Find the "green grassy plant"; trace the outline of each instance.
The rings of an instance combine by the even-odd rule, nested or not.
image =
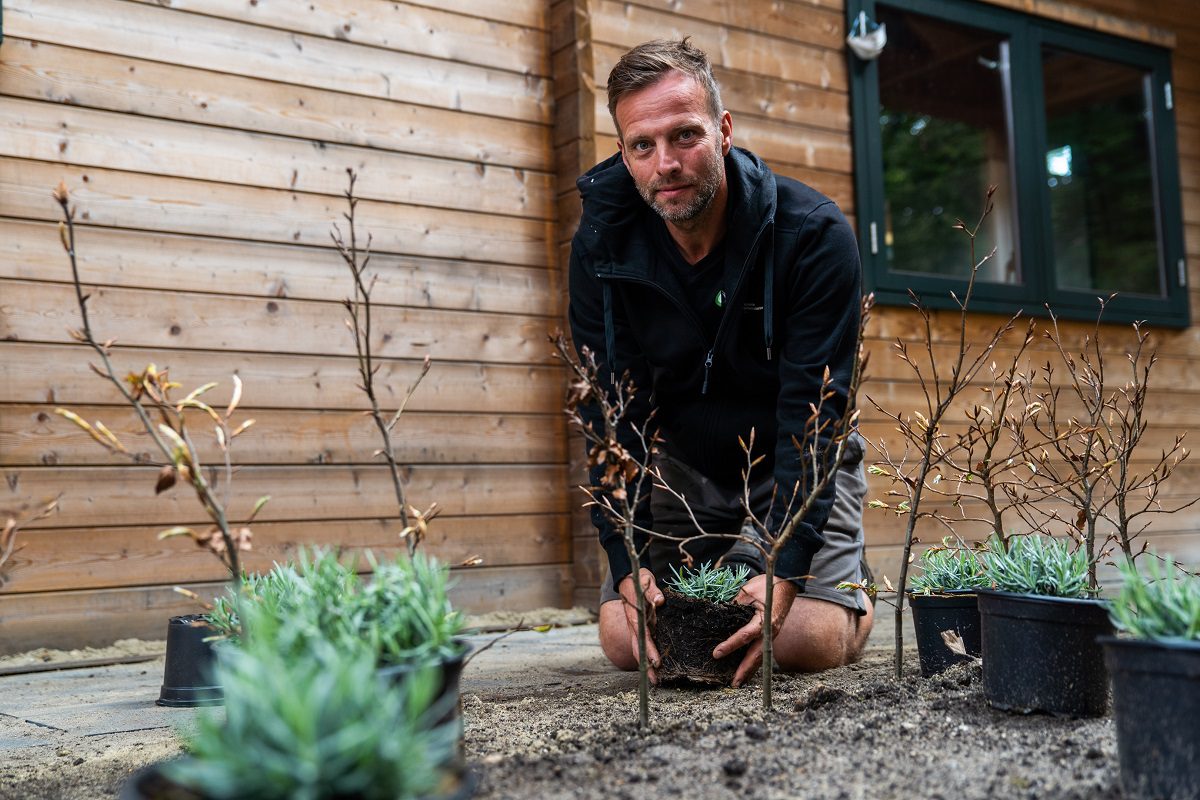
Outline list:
[[[1141,576],[1131,560],[1120,564],[1123,580],[1122,589],[1110,608],[1110,615],[1116,627],[1137,637],[1155,640],[1183,640],[1200,642],[1200,579],[1179,569],[1170,557],[1162,561],[1147,558],[1144,562]]]
[[[448,570],[434,559],[419,553],[381,564],[370,558],[375,573],[371,581],[363,581],[353,563],[344,563],[328,548],[300,552],[295,563],[278,565],[266,575],[245,577],[243,590],[232,590],[217,601],[208,617],[220,635],[237,641],[243,636],[242,610],[249,604],[273,619],[283,619],[308,632],[311,637],[334,642],[365,642],[376,654],[381,665],[422,663],[452,655],[458,650],[454,640],[464,627],[461,615],[453,610],[448,598]],[[296,639],[297,653],[308,645]]]
[[[294,620],[277,618],[252,604],[241,609],[249,635],[237,648],[221,648],[217,672],[226,697],[225,715],[201,715],[194,733],[187,737],[189,757],[163,767],[169,778],[214,798],[271,800],[349,797],[388,799],[426,797],[439,793],[454,754],[458,723],[434,724],[443,709],[431,707],[437,682],[432,670],[421,671],[398,686],[376,677],[376,655],[367,642],[325,640]]]
[[[997,589],[1004,591],[1067,598],[1080,598],[1089,595],[1088,566],[1087,554],[1078,548],[1072,548],[1071,542],[1038,534],[1011,536],[1006,544],[995,533],[989,541],[985,570],[987,576]]]
[[[681,571],[671,566],[672,575],[664,581],[670,589],[689,598],[724,604],[733,602],[741,588],[749,578],[750,570],[746,564],[737,564],[732,566],[714,567],[709,561],[694,569],[684,566]]]
[[[980,551],[959,545],[945,538],[941,546],[930,548],[921,554],[919,565],[922,571],[912,579],[910,586],[913,592],[926,594],[958,590],[970,590],[988,586],[990,582],[984,571],[985,559]]]

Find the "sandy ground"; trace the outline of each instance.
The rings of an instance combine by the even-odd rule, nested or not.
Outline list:
[[[467,697],[467,752],[481,768],[480,798],[525,798],[750,798],[983,800],[989,798],[1084,800],[1119,798],[1114,730],[1111,719],[1073,720],[1039,716],[1013,716],[989,709],[982,699],[979,666],[963,665],[939,678],[926,680],[913,675],[897,683],[893,678],[890,652],[872,649],[860,664],[812,676],[782,676],[775,686],[774,711],[762,712],[760,690],[654,690],[649,731],[637,731],[634,676],[622,676],[599,691],[586,683],[526,697]]]
[[[773,712],[763,713],[758,688],[707,690],[655,689],[648,731],[637,730],[636,676],[609,669],[596,643],[594,624],[542,634],[522,633],[502,640],[467,667],[463,680],[467,757],[481,778],[477,798],[740,798],[810,798],[814,800],[1003,799],[1112,800],[1119,797],[1112,719],[1076,720],[1039,716],[1013,716],[989,709],[982,699],[978,666],[966,665],[933,680],[918,677],[914,651],[902,681],[892,679],[890,650],[872,648],[861,663],[817,675],[778,677]],[[170,711],[170,722],[129,730],[156,711],[147,696],[161,679],[161,661],[96,670],[74,670],[81,690],[128,675],[130,700],[110,703],[111,715],[125,714],[122,732],[104,733],[106,708],[97,705],[91,730],[55,730],[0,713],[0,798],[61,799],[113,797],[132,770],[180,751],[174,728],[187,728],[194,712]],[[0,681],[0,710],[8,692],[21,689],[16,676]]]

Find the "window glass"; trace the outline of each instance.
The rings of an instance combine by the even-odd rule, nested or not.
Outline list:
[[[964,278],[971,271],[961,238],[946,234],[957,217],[973,226],[987,186],[998,185],[994,209],[977,238],[977,259],[996,247],[996,256],[980,270],[979,280],[997,283],[1020,283],[1017,240],[1008,76],[1009,45],[1003,35],[879,5],[878,21],[887,25],[888,43],[878,61],[884,204],[884,232],[881,249],[892,271]]]
[[[1142,69],[1050,47],[1042,48],[1047,144],[1045,175],[1049,196],[1055,276],[1058,287],[1079,290],[1115,291],[1158,296],[1164,293],[1161,264],[1149,103],[1149,74]]]

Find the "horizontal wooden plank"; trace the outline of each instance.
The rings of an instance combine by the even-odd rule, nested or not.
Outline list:
[[[167,4],[171,9],[374,47],[510,71],[525,75],[548,76],[548,36],[545,31],[493,20],[486,20],[397,0],[381,4],[376,0],[310,0],[302,4],[284,0],[258,0],[250,5],[240,0],[169,0]],[[146,3],[161,4],[156,0],[135,0]]]
[[[720,88],[723,103],[733,116],[736,130],[743,116],[748,115],[837,131],[848,131],[850,127],[849,95],[844,92],[817,89],[810,85],[773,78],[768,76],[715,66],[713,72]],[[594,81],[600,88],[597,95],[605,116],[609,116],[607,110],[607,96],[603,88],[612,69],[626,49],[597,43],[593,49],[595,56]],[[597,118],[601,116],[599,108],[596,112]]]
[[[352,294],[353,286],[349,270],[339,256],[324,247],[271,244],[81,226],[77,233],[77,257],[81,273],[94,283],[129,288],[152,288],[218,294],[233,293],[260,297],[328,300]],[[553,270],[505,265],[398,256],[375,252],[367,270],[377,276],[372,295],[374,304],[557,316],[555,286],[562,278]],[[0,219],[0,278],[69,283],[71,270],[55,223]]]
[[[9,0],[5,7],[5,31],[7,35],[181,65],[211,69],[218,64],[223,72],[458,110],[547,123],[551,120],[549,80],[284,31],[277,31],[250,24],[181,13],[168,8],[113,0]]]
[[[296,243],[329,246],[330,224],[341,219],[346,207],[343,199],[316,195],[23,160],[0,158],[0,216],[55,221],[60,216],[48,192],[62,180],[69,186],[82,224],[283,243]],[[548,264],[546,246],[553,236],[553,223],[547,222],[378,202],[361,201],[357,213],[361,234],[373,234],[373,249],[377,252],[537,266]]]
[[[1190,452],[1194,443],[1200,440],[1200,429],[1192,428],[1188,429],[1176,424],[1166,423],[1159,426],[1147,427],[1138,448],[1133,453],[1133,463],[1143,472],[1149,464],[1157,463],[1163,451],[1171,449],[1178,434],[1185,434],[1184,445]],[[861,432],[871,443],[870,459],[880,458],[885,446],[895,459],[901,458],[905,450],[905,440],[897,430],[895,424],[876,416],[876,420],[866,420],[859,426]],[[944,421],[939,429],[947,438],[943,444],[948,447],[959,436],[966,433],[966,423]],[[1175,492],[1190,484],[1190,480],[1178,474],[1171,482]],[[1181,472],[1196,472],[1194,477],[1200,480],[1200,458],[1195,465]],[[1005,452],[1010,440],[1007,435],[1002,437],[1000,454]],[[1041,438],[1031,429],[1027,432],[1032,440],[1037,441]],[[759,447],[760,451],[768,445],[764,441]],[[907,416],[910,410],[906,408],[903,413]]]
[[[1191,390],[1181,389],[1161,390],[1152,377],[1145,408],[1146,419],[1161,427],[1175,427],[1186,430],[1200,427],[1200,385]],[[884,418],[867,397],[871,398],[889,413],[909,414],[916,409],[925,415],[927,406],[923,391],[915,380],[880,380],[866,384],[861,390],[859,407],[863,420],[879,421]],[[948,411],[946,420],[955,423],[964,422],[967,414],[975,404],[990,406],[990,402],[978,387],[968,389]],[[1078,415],[1083,413],[1082,403],[1068,390],[1062,390],[1059,395],[1060,414]],[[1064,386],[1061,373],[1055,382],[1055,386]]]
[[[178,293],[166,294],[149,290],[89,287],[88,314],[98,340],[115,339],[123,344],[158,348],[353,355],[354,342],[344,323],[346,311],[335,303],[283,299],[273,300]],[[376,306],[373,310],[372,330],[374,354],[381,358],[422,358],[427,354],[443,362],[449,360],[533,363],[550,363],[554,358],[546,336],[556,323],[543,317]],[[11,281],[6,283],[0,306],[0,340],[63,343],[71,340],[68,330],[81,324],[72,286]]]
[[[223,580],[224,568],[212,555],[185,538],[157,539],[158,528],[124,527],[30,531],[21,535],[20,547],[6,567],[8,581],[0,587],[0,595],[9,594]],[[568,562],[570,542],[564,514],[475,517],[442,517],[435,520],[421,550],[453,565],[478,555],[489,568]],[[395,518],[255,524],[252,550],[242,556],[244,570],[262,573],[278,563],[294,558],[298,547],[325,545],[356,553],[369,552],[381,560],[395,557],[406,549],[397,536],[400,526]]]
[[[107,645],[121,638],[163,639],[169,616],[198,612],[196,603],[177,594],[170,585],[0,596],[0,654],[16,653],[39,647],[64,648]],[[537,566],[497,568],[482,567],[454,572],[455,583],[450,595],[455,607],[468,613],[564,606],[571,601],[569,566],[552,564]],[[190,583],[182,585],[209,599],[224,591],[223,583]]]
[[[625,0],[629,4],[657,11],[668,5],[674,14],[682,18],[711,23],[727,28],[736,28],[780,38],[835,49],[842,48],[844,33],[844,14],[841,8],[830,3],[768,0],[742,0],[736,3],[730,3],[723,0],[690,0],[684,3],[665,3],[660,0]]]
[[[201,524],[207,521],[193,493],[181,486],[154,497],[155,467],[112,466],[103,467],[2,469],[3,475],[11,491],[7,502],[15,506],[61,495],[59,513],[28,528],[76,528],[102,526]],[[230,519],[243,519],[258,498],[267,494],[272,498],[257,518],[262,522],[370,518],[394,514],[396,501],[386,466],[313,466],[240,467],[234,478]],[[423,508],[436,501],[446,515],[548,514],[563,513],[569,509],[562,467],[557,465],[453,466],[421,466],[404,470],[408,478],[407,496],[412,505]],[[211,480],[224,484],[222,475],[214,473]]]
[[[923,322],[914,309],[900,306],[877,306],[869,323],[867,334],[872,340],[891,341],[898,339],[914,342],[923,341]],[[1150,337],[1147,347],[1156,348],[1161,358],[1168,355],[1188,357],[1200,351],[1200,332],[1196,328],[1178,329],[1155,328],[1152,324],[1148,326]],[[966,341],[980,347],[1007,320],[1007,316],[972,311],[966,321]],[[961,316],[953,310],[930,310],[930,322],[935,343],[958,343],[961,327]],[[1104,323],[1100,329],[1101,343],[1106,352],[1114,353],[1118,359],[1133,339],[1132,326],[1124,323]],[[1059,319],[1059,329],[1068,350],[1078,350],[1087,335],[1094,334],[1096,327],[1094,322]],[[1051,322],[1045,318],[1039,318],[1036,323],[1034,346],[1038,348],[1047,347],[1042,336]],[[1013,340],[1024,333],[1026,323],[1019,319],[1008,339]]]
[[[212,381],[221,384],[212,395],[227,399],[234,373],[244,378],[244,403],[259,408],[335,409],[365,409],[365,397],[358,388],[357,362],[351,357],[189,351],[157,352],[116,346],[111,359],[118,375],[142,371],[150,361],[171,369],[171,376],[191,389]],[[407,406],[412,411],[557,414],[561,411],[564,372],[558,365],[492,365],[446,362],[435,358],[430,371]],[[86,368],[95,355],[82,344],[47,345],[0,342],[0,403],[111,404],[122,403],[115,389]],[[376,378],[381,403],[393,409],[419,372],[420,361],[384,359]]]
[[[868,545],[894,545],[903,543],[907,517],[899,517],[884,511],[869,509],[864,516],[864,529]],[[1196,530],[1200,519],[1200,511],[1195,506],[1172,514],[1157,514],[1142,519],[1142,523],[1149,523],[1143,536],[1152,542],[1156,532],[1171,532],[1183,530]],[[965,521],[949,508],[942,505],[942,511],[954,520],[951,524],[954,533],[967,541],[984,541],[991,535],[993,528],[989,523],[982,521]],[[914,534],[924,544],[935,544],[952,532],[944,526],[927,518],[919,520]],[[1010,532],[1029,532],[1029,528],[1013,513],[1004,516]],[[1065,504],[1058,504],[1054,507],[1067,517],[1074,517],[1074,510]],[[1102,525],[1100,531],[1101,539],[1112,530],[1111,526]],[[1060,535],[1066,526],[1056,525],[1050,529]],[[1176,508],[1183,503],[1177,503],[1169,508]]]
[[[411,412],[402,417],[393,438],[397,460],[407,464],[451,464],[554,463],[566,461],[566,425],[564,415],[548,416]],[[243,403],[238,420],[253,418],[256,425],[234,443],[235,458],[243,464],[381,464],[377,452],[383,443],[372,419],[359,411],[311,411],[256,409]],[[55,414],[53,406],[0,406],[0,465],[11,467],[30,466],[68,466],[112,463],[112,457],[76,426]],[[161,460],[161,454],[150,452],[146,434],[132,411],[122,407],[71,406],[71,410],[92,423],[102,421],[131,451]],[[195,415],[191,421],[202,460],[211,463],[222,458],[204,415]]]
[[[394,151],[548,171],[549,129],[543,124],[489,117],[483,126],[478,116],[460,112],[217,72],[37,42],[5,36],[5,56],[0,62],[0,93],[156,118],[177,120]]]
[[[531,28],[544,29],[548,28],[547,15],[547,3],[543,0],[506,0],[502,2],[481,3],[477,0],[409,0],[410,4],[454,12]]]
[[[833,49],[797,43],[756,33],[734,29],[682,17],[669,11],[652,10],[613,0],[598,0],[590,3],[592,32],[595,42],[625,48],[653,39],[692,37],[694,44],[706,51],[714,66],[754,73],[825,89],[847,91],[848,73],[845,54],[841,48]],[[598,76],[598,83],[603,83],[605,76]]]
[[[1172,354],[1161,354],[1148,382],[1152,392],[1181,390],[1186,391],[1200,388],[1200,377],[1194,357]],[[900,359],[890,342],[871,339],[866,344],[871,355],[867,370],[864,392],[870,395],[875,386],[895,380],[915,380],[915,375],[911,367]],[[1054,386],[1068,386],[1070,381],[1060,355],[1039,341],[1038,347],[1027,350],[1021,366],[1026,370],[1032,365],[1037,371],[1035,378],[1039,386],[1044,384],[1045,367],[1048,362],[1054,369]],[[1106,379],[1110,389],[1120,388],[1131,377],[1125,350],[1115,345],[1105,350]],[[936,344],[934,348],[935,357],[944,378],[951,368],[958,347],[948,344]],[[996,362],[1000,370],[1007,367],[1015,356],[1016,348],[1002,347],[994,350],[987,360]],[[931,374],[928,356],[910,341],[909,354],[927,376]],[[971,359],[982,352],[982,344],[974,343],[967,354]],[[985,367],[976,382],[990,380],[990,371]],[[1150,353],[1147,349],[1142,361],[1148,360]],[[1079,350],[1067,350],[1077,356]]]
[[[126,114],[77,108],[60,104],[10,98],[0,106],[0,122],[8,132],[0,141],[0,156],[181,178],[342,197],[348,186],[347,169],[359,173],[355,191],[359,199],[552,220],[553,179],[546,173],[309,141],[302,139],[146,118],[131,118]]]
[[[1139,2],[1134,8],[1120,7],[1119,16],[1102,12],[1103,4],[1093,2],[1062,3],[1057,0],[983,0],[991,4],[1084,28],[1140,41],[1172,49],[1176,44],[1175,34],[1170,30],[1165,30],[1145,21],[1147,14],[1146,6]],[[1089,5],[1098,6],[1102,8],[1091,9],[1083,7]]]

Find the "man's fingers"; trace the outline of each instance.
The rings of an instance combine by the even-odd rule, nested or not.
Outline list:
[[[762,614],[755,614],[753,619],[716,647],[713,652],[713,659],[719,659],[761,638],[762,630]]]
[[[647,640],[646,654],[648,665],[648,674],[653,684],[657,685],[657,681],[656,668],[661,665],[658,653],[652,641]],[[635,631],[631,636],[630,643],[631,650],[636,657],[639,657],[638,641]]]
[[[647,659],[652,667],[657,667],[661,665],[658,651],[650,635],[651,627],[650,620],[648,620],[646,640]],[[629,628],[631,639],[632,652],[636,655],[638,654],[638,644],[636,610],[627,613],[627,623]]]
[[[762,660],[762,645],[761,640],[750,647],[735,673],[732,683],[732,688],[739,688],[744,682],[752,677],[758,669]]]

